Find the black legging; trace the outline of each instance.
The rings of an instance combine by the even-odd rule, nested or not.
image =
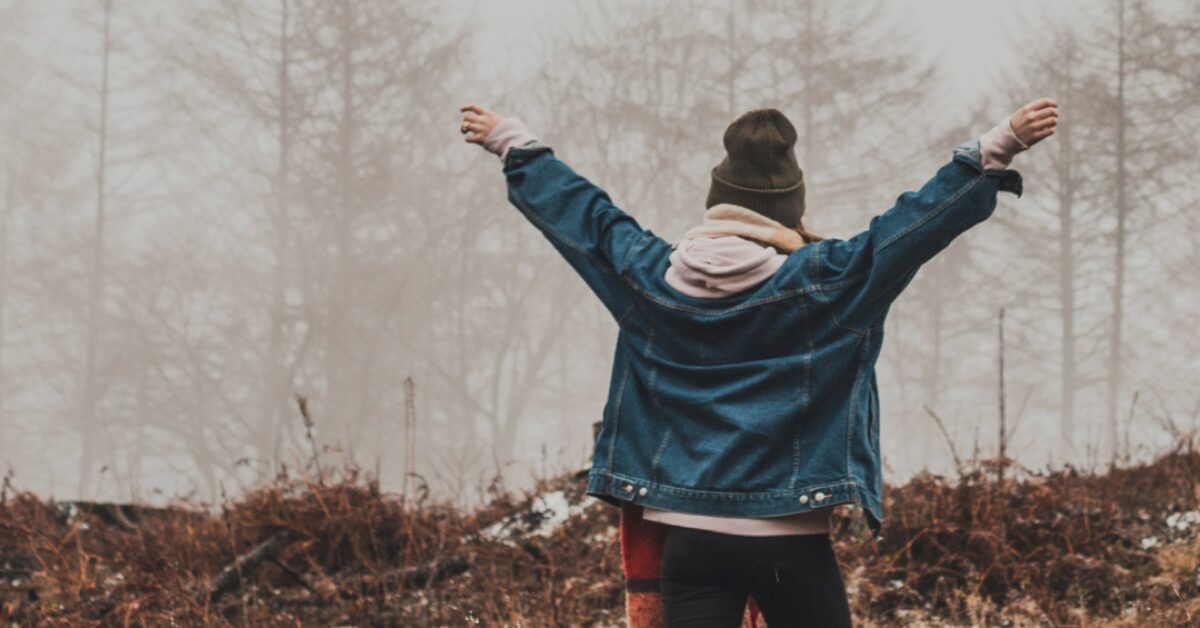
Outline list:
[[[741,626],[747,595],[753,596],[769,628],[852,626],[844,584],[828,534],[764,536],[743,536],[669,525],[666,534],[661,567],[661,583],[666,626],[696,628],[735,628]]]

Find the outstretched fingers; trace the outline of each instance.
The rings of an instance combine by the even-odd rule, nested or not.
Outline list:
[[[461,127],[467,129],[469,132],[465,134],[464,139],[469,142],[475,142],[482,138],[483,120],[476,114],[469,113],[464,115]]]
[[[1056,118],[1058,114],[1056,105],[1052,104],[1044,107],[1032,108],[1028,105],[1018,111],[1015,116],[1020,122],[1028,124],[1043,121],[1047,119]]]
[[[1033,132],[1032,136],[1034,142],[1039,141],[1053,134],[1056,130],[1056,126],[1050,126],[1043,129],[1038,130]]]
[[[1010,121],[1013,130],[1017,137],[1023,144],[1030,146],[1052,134],[1057,127],[1058,117],[1057,103],[1053,98],[1044,97],[1035,100],[1021,107],[1011,116]]]
[[[1057,115],[1031,121],[1028,126],[1031,130],[1039,130],[1050,127],[1053,127],[1057,125],[1058,119]]]
[[[1040,111],[1057,107],[1057,102],[1053,99],[1048,97],[1044,97],[1035,100],[1027,104],[1023,109],[1032,112]]]
[[[465,128],[464,137],[464,141],[471,143],[481,143],[483,138],[487,136],[487,131],[484,116],[487,111],[484,107],[475,103],[469,103],[460,107],[460,111],[465,112],[463,116],[463,120],[460,126],[460,131]]]
[[[1058,114],[1057,106],[1031,112],[1027,115],[1029,120],[1035,122],[1053,118],[1057,118]]]
[[[467,103],[460,107],[460,111],[463,112],[463,119],[460,125],[460,130],[463,134],[466,142],[482,144],[484,138],[488,136],[502,118],[496,113],[477,103]]]

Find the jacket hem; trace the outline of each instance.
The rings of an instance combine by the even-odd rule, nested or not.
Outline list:
[[[589,471],[586,494],[619,507],[622,503],[636,503],[657,508],[709,516],[760,517],[788,515],[846,504],[859,503],[867,517],[867,524],[876,537],[882,522],[878,496],[853,478],[848,478],[810,484],[792,489],[764,491],[716,491],[679,487],[619,473],[594,468]]]

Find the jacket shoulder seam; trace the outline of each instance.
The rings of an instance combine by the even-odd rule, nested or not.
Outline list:
[[[629,286],[648,300],[666,308],[693,313],[718,315],[730,313],[763,305],[776,302],[818,290],[816,285],[807,286],[778,294],[752,300],[722,309],[708,309],[671,301],[660,298],[627,277],[621,277]]]

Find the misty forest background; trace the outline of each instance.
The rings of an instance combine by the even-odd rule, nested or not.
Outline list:
[[[377,474],[388,491],[421,490],[469,507],[498,475],[509,487],[586,463],[606,392],[617,327],[584,284],[507,201],[499,159],[461,140],[459,105],[474,101],[517,118],[648,228],[671,240],[700,220],[711,167],[725,154],[719,138],[730,121],[751,107],[776,106],[796,123],[811,226],[827,236],[848,238],[947,160],[953,147],[982,133],[1032,97],[1054,96],[1062,114],[1058,134],[1013,164],[1026,178],[1023,198],[1002,195],[996,213],[925,266],[891,311],[879,367],[885,480],[898,483],[920,469],[952,470],[954,455],[995,452],[999,442],[999,311],[1004,308],[1004,405],[1007,454],[1030,467],[1069,464],[1085,468],[1148,458],[1199,424],[1200,266],[1200,2],[1124,0],[1081,3],[1068,18],[1029,23],[1017,31],[1007,72],[969,98],[958,97],[940,63],[918,54],[921,34],[899,26],[900,3],[805,1],[577,3],[574,20],[543,32],[513,32],[486,55],[533,50],[537,63],[518,75],[480,76],[473,26],[432,1],[354,0],[103,0],[52,3],[4,0],[0,12],[0,458],[13,484],[46,496],[145,501],[235,493],[313,457],[357,463]]]

